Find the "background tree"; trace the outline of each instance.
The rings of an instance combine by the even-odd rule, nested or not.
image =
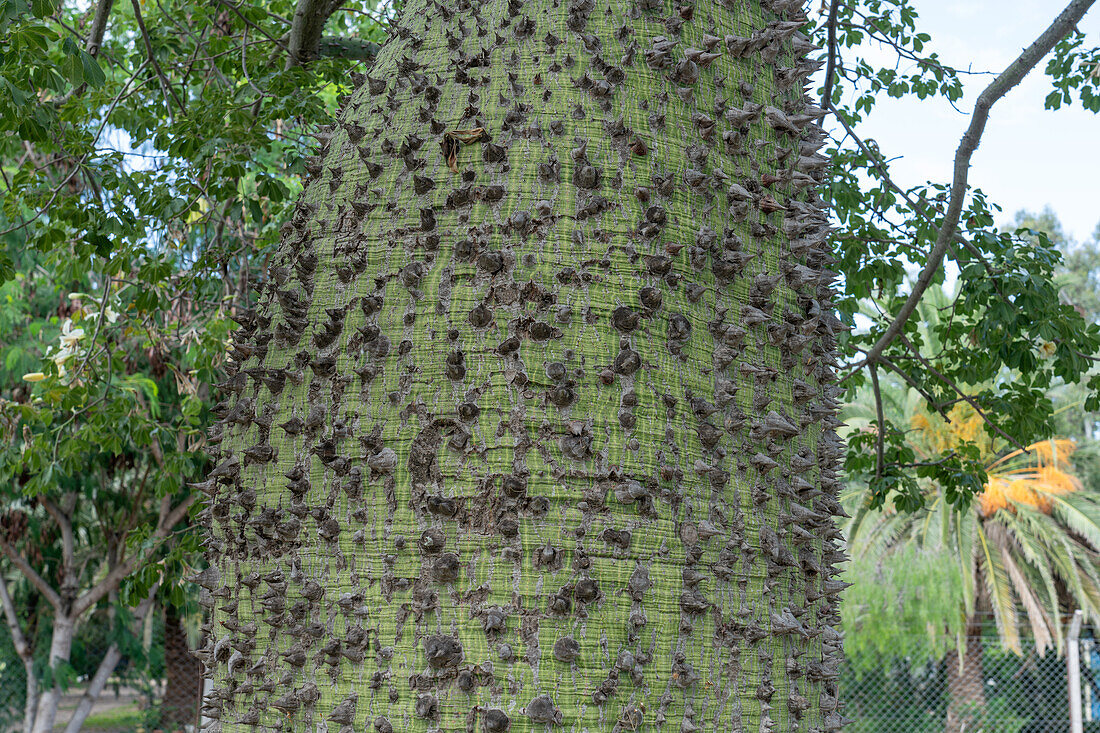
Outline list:
[[[1045,237],[1061,251],[1063,259],[1056,271],[1055,278],[1062,302],[1074,308],[1090,323],[1100,323],[1100,223],[1088,239],[1076,242],[1068,236],[1054,211],[1048,205],[1038,214],[1026,211],[1016,211],[1012,224],[1001,228],[1024,231],[1023,236],[1032,241]],[[1051,396],[1057,406],[1055,421],[1057,434],[1078,439],[1079,447],[1075,460],[1084,480],[1095,488],[1100,489],[1100,458],[1095,445],[1097,413],[1086,406],[1090,392],[1087,385],[1071,381],[1067,382],[1059,380],[1052,387]]]
[[[869,384],[876,399],[881,399],[875,383],[880,372],[892,371],[920,393],[933,411],[942,413],[963,398],[985,418],[987,435],[1013,440],[1017,447],[1051,434],[1053,406],[1046,389],[1058,382],[1088,382],[1087,410],[1096,410],[1098,378],[1088,373],[1097,352],[1097,328],[1059,300],[1059,290],[1052,282],[1059,258],[1057,248],[1046,238],[1022,238],[993,226],[998,207],[967,185],[969,164],[994,104],[1053,51],[1046,66],[1057,90],[1046,101],[1051,110],[1078,97],[1085,108],[1096,112],[1095,77],[1096,50],[1088,50],[1075,25],[1093,3],[1071,2],[1044,32],[980,93],[955,156],[952,180],[903,189],[890,177],[889,160],[872,140],[862,140],[856,128],[883,95],[943,96],[953,103],[962,97],[962,72],[925,50],[930,38],[917,30],[916,7],[906,2],[845,3],[835,0],[829,4],[828,63],[821,105],[833,112],[840,127],[836,148],[828,151],[836,160],[830,202],[841,229],[834,234],[846,288],[837,305],[848,324],[868,301],[873,304],[871,324],[841,341],[842,353],[855,355],[854,364],[841,378],[851,402],[861,384]],[[873,488],[870,499],[877,505],[892,495],[897,506],[911,509],[922,505],[923,492],[902,460],[904,429],[884,429],[873,457],[876,470],[863,473]],[[921,353],[919,319],[913,318],[927,289],[945,281],[945,262],[966,283],[950,306],[954,317],[940,322],[942,349],[929,357]],[[938,456],[939,476],[949,502],[965,505],[984,481],[960,453]],[[899,67],[886,69],[844,52],[867,38],[896,51]],[[1038,356],[1037,343],[1054,344],[1050,358]],[[1012,382],[993,379],[1006,368],[1018,374]],[[859,464],[860,452],[850,452],[848,466]]]
[[[1064,615],[1079,607],[1094,622],[1100,609],[1100,581],[1095,560],[1100,549],[1100,502],[1092,492],[1084,492],[1068,461],[1075,444],[1065,439],[1040,442],[998,458],[990,445],[986,485],[968,512],[954,512],[938,487],[929,483],[928,509],[915,512],[883,510],[856,513],[846,532],[853,549],[853,578],[876,578],[851,595],[847,608],[851,630],[877,653],[861,648],[865,661],[897,656],[899,639],[907,637],[946,651],[948,694],[947,730],[956,731],[973,728],[985,705],[982,638],[987,617],[995,621],[995,633],[1006,649],[1021,655],[1020,636],[1025,633],[1034,641],[1036,653],[1062,648]],[[915,413],[910,440],[919,459],[925,459],[979,433],[982,421],[966,406],[954,408],[951,425],[934,415]],[[893,610],[889,623],[874,620],[884,606]]]
[[[0,600],[5,600],[5,618],[14,638],[25,638],[19,653],[28,671],[26,730],[51,730],[60,694],[74,681],[73,642],[84,619],[102,607],[112,627],[118,611],[136,606],[139,620],[153,610],[152,592],[165,576],[179,578],[181,557],[196,552],[196,538],[176,535],[195,498],[181,480],[197,466],[193,440],[198,433],[194,376],[172,371],[166,363],[187,364],[177,355],[169,361],[162,356],[193,337],[176,340],[170,334],[179,322],[157,323],[158,305],[114,277],[96,290],[94,278],[70,279],[70,284],[93,292],[67,291],[60,300],[39,282],[52,283],[53,273],[34,271],[4,285],[1,306],[11,339],[3,349],[3,367],[9,384],[21,378],[21,389],[3,404],[6,420],[1,482],[9,493],[0,549],[10,566],[40,597],[51,630],[45,668],[31,669],[36,650],[26,632],[30,619],[15,606],[6,573],[0,575]],[[114,638],[89,683],[89,703],[93,701],[125,651]],[[22,373],[37,344],[49,341],[50,380],[41,372]],[[52,421],[64,418],[80,426],[75,430],[50,430]],[[88,399],[88,387],[103,380],[109,386],[95,399]],[[74,720],[82,720],[91,704],[84,704]],[[166,545],[175,549],[174,559],[163,554]],[[186,302],[177,302],[178,312],[187,310]]]
[[[341,75],[320,61],[308,73],[270,52],[288,46],[281,17],[293,15],[294,4],[264,6],[262,26],[238,8],[154,3],[148,7],[104,2],[84,10],[41,3],[8,5],[0,28],[1,126],[10,133],[0,143],[3,188],[1,271],[14,278],[4,286],[2,413],[6,438],[2,469],[6,505],[34,530],[9,534],[0,565],[7,579],[40,576],[42,581],[13,592],[11,627],[32,628],[33,608],[46,609],[55,568],[24,560],[65,550],[37,496],[59,500],[63,488],[77,486],[71,547],[73,558],[124,557],[108,584],[108,598],[135,603],[160,575],[167,604],[179,605],[181,569],[199,561],[193,536],[170,543],[170,555],[153,554],[165,530],[186,531],[187,523],[174,521],[199,496],[182,485],[199,475],[203,437],[197,427],[209,408],[207,383],[218,380],[235,304],[264,271],[264,253],[278,224],[272,223],[296,183],[302,125],[326,116],[336,94],[324,91],[325,79]],[[48,730],[55,704],[74,674],[63,650],[37,669],[31,664],[36,636],[22,650],[29,670],[26,725]],[[102,581],[90,563],[69,592],[87,592]],[[174,495],[164,526],[157,525],[161,501]],[[363,53],[369,44],[343,43],[344,52]],[[311,53],[309,37],[297,35],[303,54]],[[89,703],[103,687],[89,679]],[[108,654],[101,668],[108,675],[113,664]]]
[[[1036,654],[1063,647],[1063,618],[1080,608],[1092,620],[1100,608],[1100,575],[1097,564],[1100,536],[1100,497],[1081,482],[1070,460],[1079,444],[1066,438],[1046,440],[1027,446],[1026,452],[989,437],[983,429],[984,420],[968,402],[957,402],[945,416],[930,412],[920,394],[892,374],[880,381],[883,414],[870,393],[845,407],[845,423],[855,435],[848,442],[871,453],[879,425],[908,425],[900,442],[907,451],[906,461],[927,495],[920,510],[907,512],[891,507],[874,508],[869,487],[853,475],[845,503],[854,516],[844,529],[853,560],[849,574],[856,587],[846,599],[846,646],[857,674],[902,660],[913,665],[944,659],[947,687],[946,725],[949,730],[972,729],[986,712],[983,636],[994,636],[1008,651],[1022,655],[1021,637],[1028,637]],[[940,456],[965,452],[969,461],[982,462],[985,479],[980,491],[965,513],[954,510],[938,480]],[[939,321],[951,317],[952,292],[932,289],[921,306],[922,347],[929,356],[941,350]],[[997,378],[1007,381],[1017,377],[1006,370]]]

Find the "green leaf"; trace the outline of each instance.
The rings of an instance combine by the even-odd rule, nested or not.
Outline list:
[[[101,87],[106,80],[106,76],[96,59],[83,50],[79,50],[79,54],[85,81],[91,86],[95,88]]]

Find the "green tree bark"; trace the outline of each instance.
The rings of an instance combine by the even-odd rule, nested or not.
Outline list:
[[[541,730],[822,731],[838,729],[837,534],[834,336],[825,218],[816,189],[825,160],[814,154],[823,140],[802,86],[811,70],[800,3],[789,0],[684,4],[582,0],[410,1],[308,172],[310,180],[235,352],[241,368],[226,384],[206,514],[214,570],[204,576],[216,617],[204,656],[216,686],[203,708],[227,730]]]

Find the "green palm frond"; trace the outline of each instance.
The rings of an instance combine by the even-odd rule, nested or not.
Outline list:
[[[1000,556],[1001,562],[1011,582],[1013,591],[1023,606],[1025,617],[1030,627],[1032,637],[1040,655],[1054,644],[1052,627],[1057,625],[1048,609],[1044,607],[1042,601],[1036,592],[1035,578],[1024,572],[1013,556],[1013,540],[1006,531],[1004,525],[990,522],[987,526],[987,534]]]
[[[1050,440],[1031,445],[1029,451],[1014,451],[988,463],[986,492],[965,512],[954,511],[935,485],[927,485],[926,509],[911,513],[855,507],[847,528],[853,555],[860,554],[866,562],[890,563],[912,558],[898,549],[904,546],[921,548],[928,558],[941,558],[943,573],[949,567],[959,615],[947,614],[938,630],[954,636],[964,632],[965,621],[974,617],[981,599],[991,610],[1004,648],[1020,653],[1023,631],[1034,640],[1040,653],[1052,648],[1063,650],[1062,613],[1076,607],[1100,623],[1100,501],[1083,490],[1068,459],[1075,446],[1066,440]],[[925,418],[914,430],[943,428],[934,418]],[[973,434],[975,423],[958,419],[955,429]],[[950,444],[950,436],[941,433],[930,446]],[[923,591],[911,591],[914,597],[921,600]]]
[[[1063,642],[1063,625],[1057,622],[1060,603],[1056,581],[1048,565],[1043,549],[1036,545],[1036,538],[1026,531],[1020,531],[1019,521],[1015,514],[1007,513],[997,518],[1006,524],[1014,556],[1014,563],[1033,578],[1029,586],[1037,591],[1041,588],[1045,593],[1043,601],[1043,609],[1047,616],[1052,619],[1048,627],[1053,631],[1055,647],[1061,653]]]
[[[985,527],[978,525],[977,530],[984,572],[980,574],[985,584],[993,614],[1002,644],[1005,648],[1018,654],[1022,654],[1015,600],[1013,596],[1012,583],[1004,566],[1000,550],[990,539]]]
[[[1058,519],[1090,545],[1093,550],[1100,552],[1100,506],[1090,497],[1084,494],[1069,494],[1058,496],[1051,496],[1052,512]]]

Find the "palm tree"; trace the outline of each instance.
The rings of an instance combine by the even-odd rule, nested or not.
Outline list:
[[[911,549],[919,547],[923,561],[939,568],[937,588],[913,589],[912,603],[918,593],[946,593],[958,616],[931,630],[933,634],[951,633],[955,638],[954,653],[947,666],[949,699],[947,731],[961,731],[985,703],[982,664],[982,620],[988,613],[994,620],[999,638],[1006,649],[1022,654],[1021,635],[1029,635],[1040,655],[1051,648],[1062,649],[1064,615],[1079,607],[1088,618],[1100,619],[1100,575],[1097,570],[1100,548],[1100,500],[1083,490],[1068,461],[1076,445],[1070,440],[1046,440],[997,457],[997,447],[984,430],[982,417],[966,405],[958,405],[950,412],[951,422],[918,409],[911,415],[909,441],[919,457],[940,455],[965,441],[980,444],[988,458],[985,487],[967,511],[959,512],[947,502],[941,486],[926,483],[926,509],[920,512],[872,511],[863,508],[855,512],[846,532],[854,557],[878,558],[883,566],[904,557],[903,562],[912,562]],[[913,395],[909,405],[919,404]]]
[[[254,310],[242,314],[226,401],[218,407],[216,466],[205,484],[212,567],[199,578],[215,611],[205,656],[215,686],[203,709],[228,729],[450,730],[639,730],[656,724],[682,730],[836,730],[842,722],[837,703],[839,558],[834,358],[827,224],[816,188],[827,162],[804,84],[812,70],[800,1],[769,0],[759,3],[563,0],[415,1],[406,4],[374,66],[348,99],[320,157],[305,164],[310,179]]]

